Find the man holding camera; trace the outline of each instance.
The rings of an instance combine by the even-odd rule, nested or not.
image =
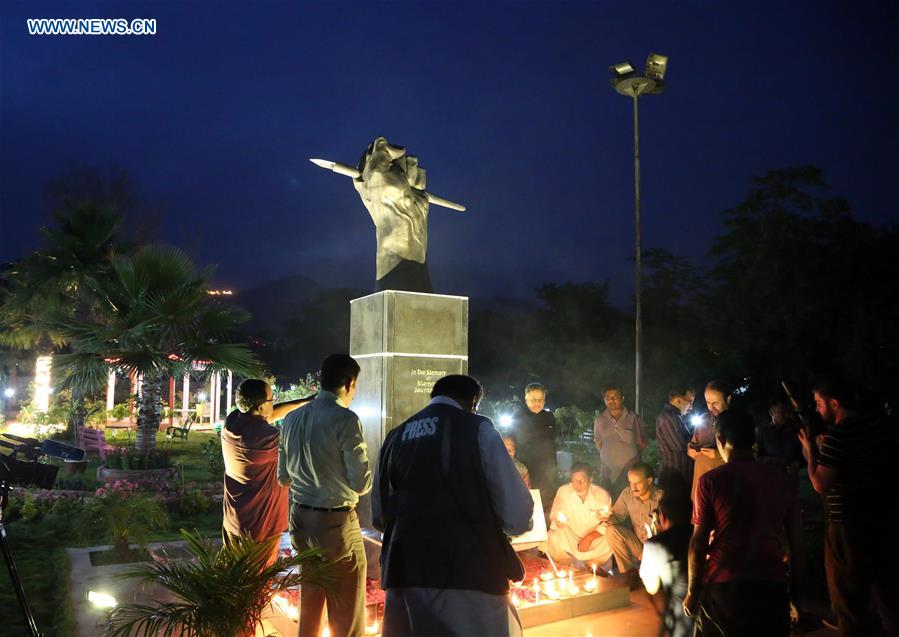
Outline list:
[[[878,511],[894,511],[897,503],[896,491],[890,485],[897,452],[895,427],[884,417],[863,417],[856,412],[857,399],[846,383],[839,380],[824,380],[813,387],[816,410],[829,429],[824,436],[820,451],[809,433],[803,428],[799,434],[812,485],[827,500],[827,520],[825,544],[825,567],[832,608],[837,616],[840,634],[849,637],[876,634],[877,617],[871,613],[872,601],[885,634],[895,637],[899,632],[897,562],[894,540]]]

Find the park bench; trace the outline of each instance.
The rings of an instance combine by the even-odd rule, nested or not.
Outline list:
[[[191,413],[181,422],[180,426],[171,425],[166,428],[166,438],[171,442],[176,438],[186,441],[192,425],[196,422],[197,418],[195,414]]]
[[[101,461],[105,461],[105,457],[107,448],[104,431],[99,429],[84,427],[80,431],[81,446],[86,451],[96,450]]]

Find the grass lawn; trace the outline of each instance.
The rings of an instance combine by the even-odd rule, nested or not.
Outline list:
[[[6,524],[8,538],[29,603],[35,616],[39,631],[46,637],[68,637],[74,630],[73,612],[68,597],[68,563],[65,547],[86,546],[106,543],[102,530],[87,520],[74,521],[71,515],[59,515],[51,512],[34,521],[14,520]],[[157,438],[158,447],[172,449],[173,461],[177,469],[174,481],[221,487],[221,478],[211,480],[208,461],[200,451],[201,444],[216,437],[215,433],[191,432],[189,440],[169,443],[161,433]],[[151,533],[149,541],[180,540],[179,528],[194,529],[209,537],[220,536],[222,514],[220,505],[215,501],[208,512],[183,516],[171,515],[166,529]],[[0,606],[3,610],[3,619],[0,623],[0,637],[20,637],[29,634],[4,564],[0,578]],[[96,479],[96,471],[99,461],[93,453],[87,469],[81,476],[66,475],[63,467],[58,477],[72,486],[80,486],[91,494],[101,485]],[[109,445],[128,446],[127,433],[117,432],[110,435]]]

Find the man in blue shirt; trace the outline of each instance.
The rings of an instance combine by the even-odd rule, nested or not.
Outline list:
[[[321,371],[321,390],[315,400],[302,409],[293,412],[285,419],[279,445],[278,482],[290,488],[290,529],[293,547],[298,550],[306,549],[310,542],[323,548],[332,566],[333,584],[327,591],[305,584],[300,597],[300,637],[319,637],[323,607],[327,604],[330,634],[352,637],[363,635],[365,616],[365,581],[367,565],[359,521],[355,509],[359,497],[371,489],[372,478],[361,423],[357,415],[348,408],[356,394],[356,382],[360,369],[356,361],[346,354],[330,355],[323,363]]]

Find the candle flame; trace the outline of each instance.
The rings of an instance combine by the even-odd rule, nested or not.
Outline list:
[[[281,594],[277,594],[272,597],[272,603],[286,616],[293,621],[298,621],[299,617],[299,608],[291,603],[288,598]]]

